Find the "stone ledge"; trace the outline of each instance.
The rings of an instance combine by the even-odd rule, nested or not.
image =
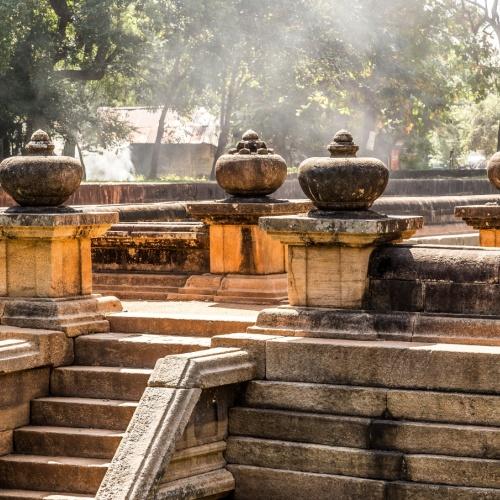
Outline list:
[[[215,348],[209,350],[170,356],[159,360],[151,377],[148,384],[150,387],[179,388],[199,388],[203,389],[242,382],[254,378],[256,371],[255,365],[251,361],[248,353],[236,348]]]
[[[455,344],[500,345],[500,317],[449,315],[415,312],[382,312],[359,309],[355,310],[283,306],[263,310],[259,315],[255,325],[248,328],[248,333],[281,336],[361,340],[399,340],[419,342],[435,342]]]
[[[357,246],[366,246],[384,242],[408,238],[422,227],[423,219],[419,216],[386,216],[370,211],[362,211],[358,212],[331,212],[321,216],[321,212],[291,216],[262,217],[259,222],[260,227],[271,236],[285,243],[306,245],[315,244],[341,244]]]

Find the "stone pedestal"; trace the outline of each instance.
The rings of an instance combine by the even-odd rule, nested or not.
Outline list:
[[[270,236],[282,243],[288,245],[288,298],[290,305],[295,306],[356,309],[361,307],[368,281],[368,268],[370,256],[376,245],[397,241],[411,237],[422,225],[422,217],[385,216],[369,211],[359,212],[317,212],[309,215],[265,217],[260,220],[260,227]]]
[[[479,230],[480,246],[487,247],[500,247],[500,204],[491,203],[483,205],[460,206],[455,208],[455,216],[464,220],[467,224],[475,229]]]
[[[92,293],[91,238],[103,235],[118,218],[116,213],[87,212],[68,209],[42,209],[16,208],[0,212],[0,297],[1,323],[15,326],[61,330],[71,336],[83,333],[108,331],[109,326],[103,314],[110,310],[121,310],[120,302],[114,298],[104,298]]]
[[[310,202],[301,200],[292,201],[267,198],[255,199],[245,199],[232,198],[222,201],[194,203],[187,205],[188,212],[195,218],[201,220],[209,226],[210,252],[210,274],[190,277],[183,288],[176,294],[169,294],[169,299],[184,300],[202,299],[220,302],[234,302],[276,304],[286,300],[286,246],[266,234],[258,225],[258,218],[264,216],[294,214],[306,212],[311,208]]]

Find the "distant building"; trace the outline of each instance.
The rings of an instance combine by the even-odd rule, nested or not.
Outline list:
[[[181,116],[175,111],[169,110],[166,115],[158,168],[158,177],[173,175],[193,177],[208,177],[210,174],[218,141],[219,129],[216,117],[203,108],[198,108],[189,116]],[[101,112],[111,112],[122,121],[127,123],[133,129],[129,136],[131,159],[137,175],[143,175],[147,177],[150,171],[151,159],[161,113],[161,108],[142,107],[119,107],[117,108],[100,108]]]

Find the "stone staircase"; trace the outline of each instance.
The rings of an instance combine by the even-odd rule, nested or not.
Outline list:
[[[210,344],[210,338],[175,335],[159,335],[124,333],[111,333],[82,336],[75,340],[75,361],[73,365],[54,369],[51,375],[50,396],[32,400],[30,425],[14,430],[14,450],[12,454],[0,457],[0,499],[26,500],[48,498],[66,499],[73,498],[93,498],[133,414],[157,359],[167,355],[206,349]]]
[[[235,499],[284,499],[288,498],[341,499],[428,500],[500,499],[500,349],[496,347],[418,344],[401,342],[380,342],[290,338],[267,341],[266,379],[249,383],[243,403],[230,411],[228,447],[226,457],[236,481]]]
[[[185,283],[188,278],[187,274],[146,273],[134,272],[122,273],[124,272],[95,272],[93,275],[93,288],[95,292],[104,295],[114,295],[123,300],[166,300],[170,293],[176,293]]]

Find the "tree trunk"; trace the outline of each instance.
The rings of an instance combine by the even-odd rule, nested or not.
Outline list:
[[[82,180],[87,180],[87,175],[86,168],[82,152],[81,148],[77,140],[75,143],[75,145],[78,152],[79,158],[79,159],[83,169],[83,175]]]
[[[499,121],[497,136],[497,152],[500,152],[500,123]]]
[[[220,124],[220,133],[210,176],[211,181],[215,179],[215,166],[218,159],[224,152],[228,143],[232,111],[234,105],[235,85],[237,66],[233,64],[229,81],[225,81],[221,99]]]
[[[149,176],[150,179],[158,179],[158,172],[159,160],[161,149],[161,142],[163,137],[164,131],[165,122],[166,114],[168,110],[168,105],[166,102],[163,106],[160,116],[154,145],[153,148]]]

